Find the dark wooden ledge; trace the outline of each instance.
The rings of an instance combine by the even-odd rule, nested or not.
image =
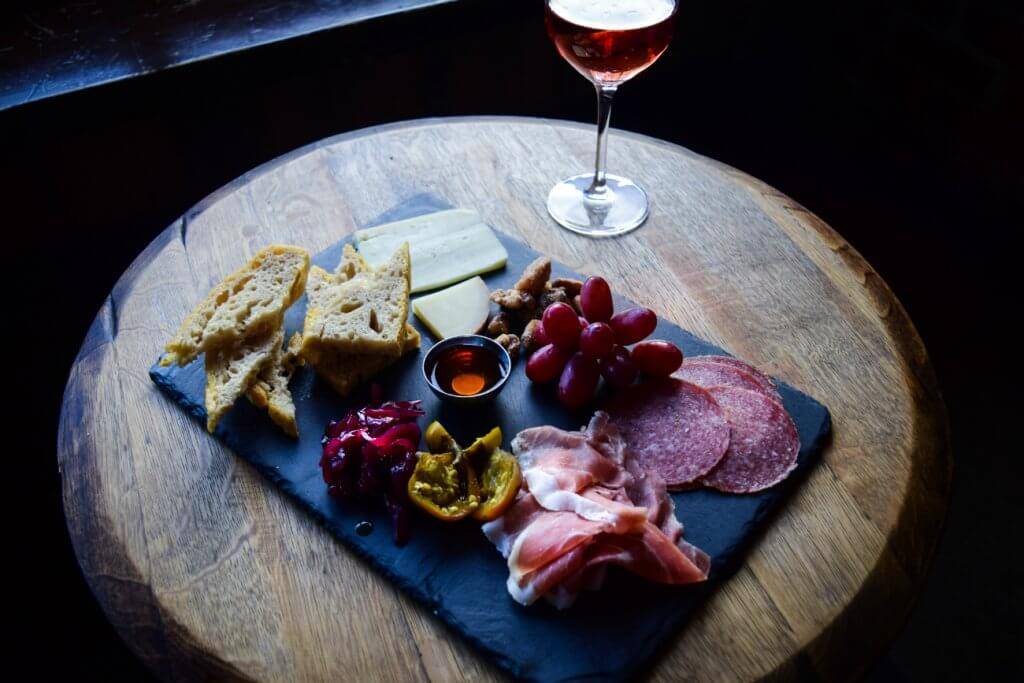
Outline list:
[[[0,110],[46,98],[284,40],[379,17],[446,3],[454,0],[323,0],[313,3],[296,0],[189,0],[126,2],[122,0],[111,2],[62,0],[58,2],[15,3],[16,7],[0,10]]]

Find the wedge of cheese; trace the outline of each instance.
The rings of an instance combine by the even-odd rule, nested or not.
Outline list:
[[[470,277],[503,267],[507,259],[507,252],[491,229],[481,219],[475,211],[464,209],[451,209],[357,231],[355,241],[360,254],[372,267],[380,267],[404,241],[409,243],[412,266],[411,293],[422,292],[458,282]]]
[[[489,291],[487,286],[479,276],[473,278],[434,293],[415,299],[412,304],[414,312],[435,337],[442,339],[454,336],[478,333],[487,321],[490,308]]]

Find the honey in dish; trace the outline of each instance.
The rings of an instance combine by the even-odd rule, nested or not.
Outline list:
[[[441,353],[433,369],[431,379],[444,392],[460,396],[472,396],[486,391],[497,384],[502,379],[502,370],[498,359],[493,352],[485,348],[466,345],[468,346],[454,346]]]

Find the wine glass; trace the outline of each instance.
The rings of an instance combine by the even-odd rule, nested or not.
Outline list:
[[[630,179],[606,173],[606,146],[613,99],[619,85],[643,71],[657,60],[667,47],[672,37],[677,1],[673,0],[546,0],[545,21],[548,33],[561,56],[595,85],[598,100],[597,143],[595,171],[570,177],[555,185],[548,197],[547,207],[550,214],[560,225],[572,231],[589,236],[610,236],[623,234],[640,226],[648,217],[649,205],[645,191]]]

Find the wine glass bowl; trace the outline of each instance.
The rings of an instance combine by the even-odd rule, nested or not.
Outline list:
[[[581,74],[596,84],[618,85],[632,78],[654,63],[667,48],[673,34],[675,3],[670,0],[648,0],[644,2],[607,2],[595,1],[574,3],[563,0],[549,0],[546,7],[545,20],[548,33],[560,55]]]
[[[643,189],[629,179],[605,173],[607,132],[613,99],[618,87],[652,65],[667,48],[673,33],[676,8],[676,0],[546,0],[545,21],[548,33],[560,55],[575,69],[595,85],[598,98],[598,138],[594,172],[574,176],[558,183],[549,194],[547,206],[550,215],[562,226],[575,232],[591,236],[612,236],[626,233],[642,225],[649,213],[648,198]]]

